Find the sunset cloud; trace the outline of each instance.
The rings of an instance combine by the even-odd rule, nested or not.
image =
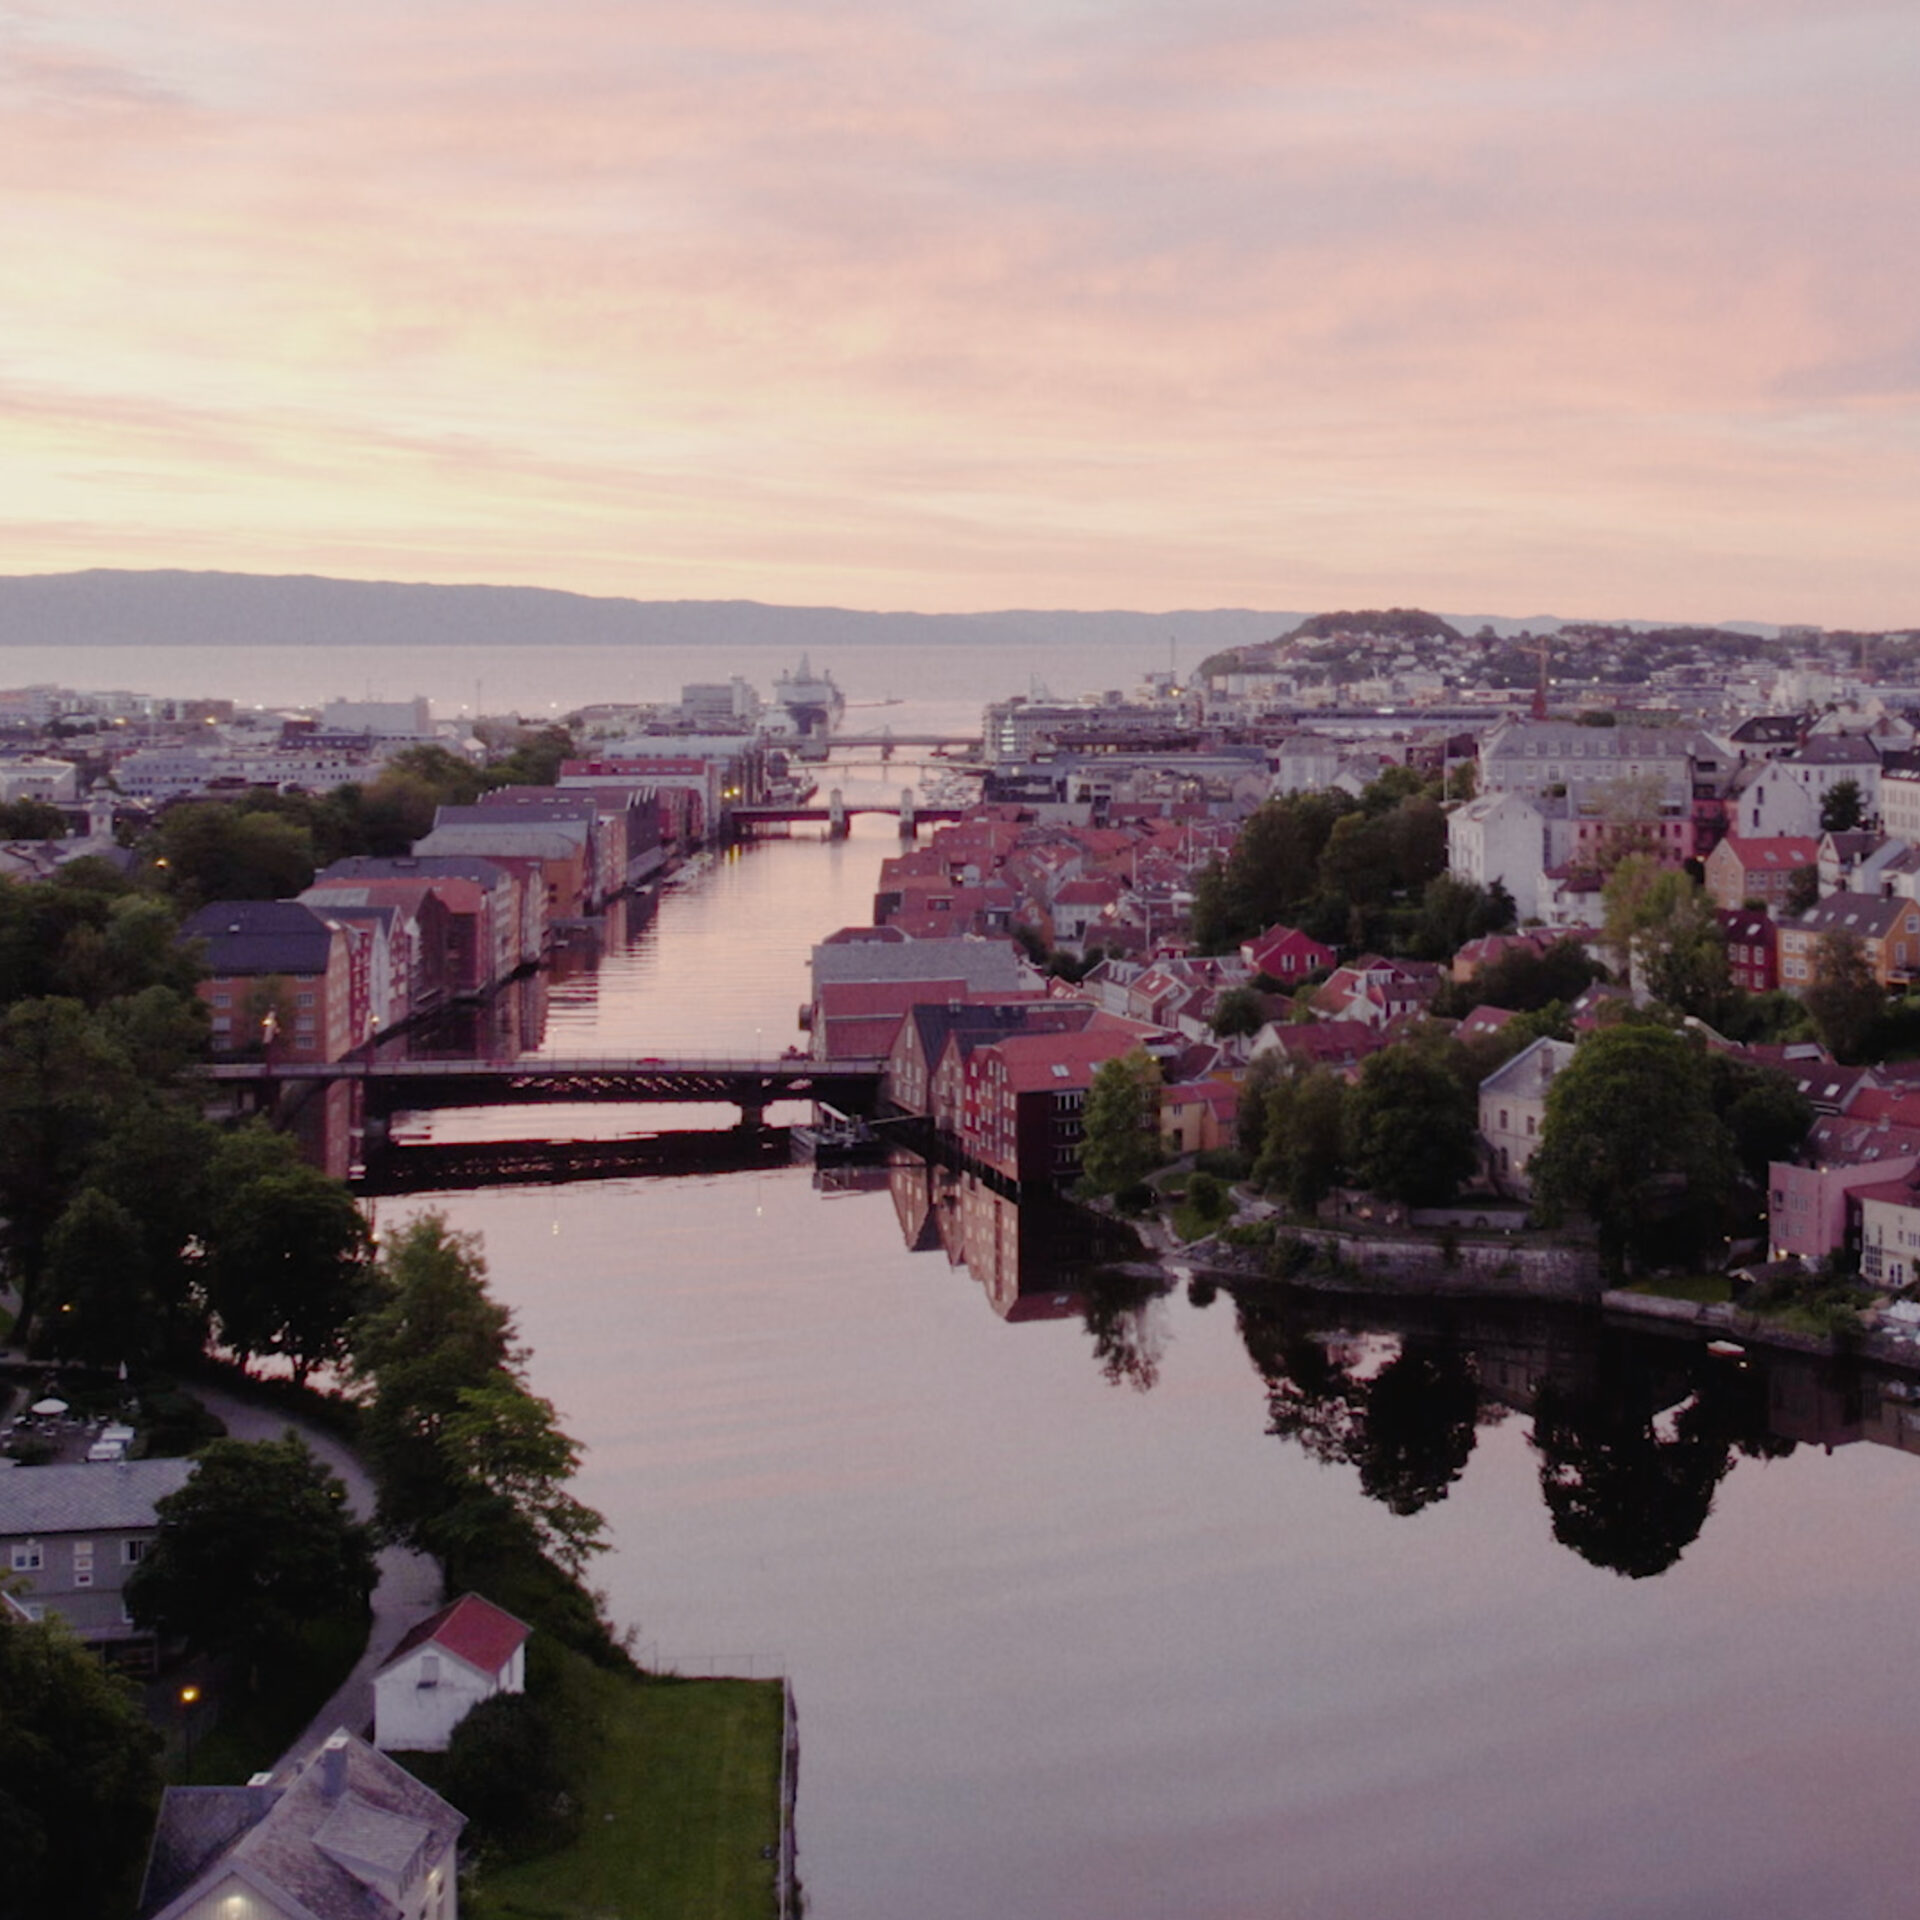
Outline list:
[[[812,5],[342,3],[305,21],[220,0],[175,0],[164,16],[80,0],[0,11],[0,519],[11,569],[158,563],[533,582],[599,592],[922,606],[1256,604],[1412,599],[1484,608],[1891,624],[1920,621],[1912,505],[1920,475],[1920,161],[1913,156],[1920,22],[1909,10],[1736,0],[1706,6],[1357,3]]]

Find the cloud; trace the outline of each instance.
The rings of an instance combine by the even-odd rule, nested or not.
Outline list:
[[[1305,582],[1433,599],[1432,571],[1481,604],[1555,604],[1639,554],[1660,611],[1705,616],[1760,571],[1797,618],[1916,618],[1893,506],[1915,481],[1914,113],[1920,22],[1887,8],[1749,4],[1239,4],[760,5],[347,3],[300,20],[219,0],[176,0],[160,27],[81,3],[0,24],[0,211],[25,242],[0,259],[12,391],[61,394],[73,438],[0,449],[0,509],[72,487],[93,513],[47,503],[46,524],[99,526],[99,559],[149,535],[157,490],[180,537],[284,556],[308,520],[327,552],[391,552],[411,520],[434,565],[621,592],[627,552],[687,593],[783,596],[781,578],[884,586],[895,605],[1310,600]]]

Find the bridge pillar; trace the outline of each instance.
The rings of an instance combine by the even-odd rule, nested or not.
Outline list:
[[[916,800],[915,791],[912,787],[902,788],[899,813],[899,835],[904,840],[912,840],[916,837],[917,825],[915,814]]]
[[[883,727],[881,751],[881,757],[883,764],[891,761],[895,748],[890,724]]]
[[[750,1101],[743,1099],[740,1104],[741,1116],[739,1129],[744,1132],[758,1132],[764,1130],[766,1105],[765,1101]]]
[[[836,787],[829,793],[829,838],[834,839],[845,839],[849,832],[849,821],[842,790]]]

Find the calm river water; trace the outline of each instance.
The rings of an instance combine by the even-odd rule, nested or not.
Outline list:
[[[1906,1626],[1920,1579],[1920,1413],[1876,1384],[1799,1363],[1729,1368],[1686,1346],[1527,1313],[1397,1314],[1364,1304],[1172,1291],[1151,1301],[1091,1284],[979,1193],[900,1171],[889,1189],[821,1193],[805,1169],[465,1192],[379,1204],[386,1220],[430,1204],[483,1235],[494,1281],[533,1349],[532,1378],[588,1449],[579,1491],[612,1521],[618,1548],[597,1569],[613,1614],[661,1665],[790,1673],[801,1710],[800,1862],[814,1920],[1240,1920],[1902,1920],[1920,1908],[1920,1832],[1910,1756],[1920,1697]],[[562,969],[516,1003],[528,1034],[554,1052],[778,1049],[792,1039],[812,943],[867,917],[887,834],[876,824],[845,844],[773,843],[687,879],[595,968]],[[366,693],[529,706],[671,695],[683,679],[772,675],[767,651],[382,652],[264,649],[5,655],[9,676],[287,701]],[[1061,693],[1132,682],[1150,661],[1089,648],[824,658],[857,701],[850,724],[961,730],[1037,670]],[[583,1135],[688,1120],[592,1108],[569,1117]],[[432,1134],[512,1137],[520,1115],[436,1119]]]
[[[588,1449],[579,1491],[612,1521],[618,1548],[597,1569],[614,1615],[661,1665],[790,1673],[800,1706],[800,1869],[816,1920],[1275,1915],[1321,1920],[1897,1916],[1920,1902],[1920,1837],[1908,1760],[1920,1697],[1904,1627],[1920,1578],[1920,1464],[1856,1434],[1900,1440],[1912,1421],[1873,1387],[1808,1366],[1731,1368],[1692,1349],[1549,1317],[1486,1313],[1413,1321],[1354,1303],[1110,1294],[1018,1240],[985,1197],[903,1172],[870,1191],[821,1193],[804,1168],[383,1201],[387,1219],[432,1204],[483,1235],[494,1282],[534,1350],[533,1379]],[[778,1048],[792,1039],[811,943],[867,914],[878,861],[893,843],[877,825],[845,844],[771,843],[680,884],[627,945],[551,989],[543,1044],[554,1051]],[[584,1132],[635,1124],[604,1109],[578,1115]]]

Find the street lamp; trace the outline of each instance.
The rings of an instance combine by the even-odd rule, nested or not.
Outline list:
[[[184,1751],[184,1771],[189,1784],[192,1780],[194,1736],[194,1709],[201,1697],[201,1690],[198,1685],[189,1683],[179,1688],[177,1698],[181,1711]]]

